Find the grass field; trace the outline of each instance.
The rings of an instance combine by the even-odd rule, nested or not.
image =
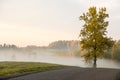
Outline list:
[[[0,76],[12,74],[16,74],[28,72],[42,71],[52,70],[57,68],[61,67],[61,65],[51,64],[45,63],[31,62],[0,62]]]

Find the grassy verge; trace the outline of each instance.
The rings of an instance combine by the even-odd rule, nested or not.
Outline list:
[[[44,63],[30,62],[0,62],[0,76],[12,74],[15,74],[29,72],[40,71],[44,71],[51,70],[61,67],[61,65],[52,64]]]

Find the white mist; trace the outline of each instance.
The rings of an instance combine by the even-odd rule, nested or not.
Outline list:
[[[85,64],[84,60],[81,58],[71,57],[55,56],[55,54],[47,52],[41,51],[43,52],[39,52],[35,53],[37,52],[33,52],[21,51],[23,52],[19,51],[8,50],[10,51],[1,50],[3,51],[0,51],[0,61],[18,61],[22,62],[20,61],[27,62],[42,62],[51,63],[58,64],[67,65],[74,66],[85,67],[89,67],[92,65],[86,64]],[[101,59],[103,60],[98,60],[97,63],[97,67],[108,68],[116,68],[120,69],[120,63],[110,60],[109,60]]]

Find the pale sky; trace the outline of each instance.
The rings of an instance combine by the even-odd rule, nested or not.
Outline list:
[[[87,11],[90,6],[97,6],[97,8],[104,7],[108,8],[107,9],[107,13],[109,13],[110,17],[108,20],[109,20],[108,32],[108,36],[111,37],[116,40],[120,39],[120,0],[0,0],[0,44],[6,43],[11,44],[16,44],[17,46],[36,45],[41,46],[48,45],[50,42],[60,40],[74,40],[79,39],[78,37],[80,30],[82,26],[82,22],[80,21],[79,20],[79,16],[83,13]]]

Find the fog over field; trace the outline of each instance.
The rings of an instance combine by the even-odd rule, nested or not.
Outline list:
[[[20,50],[15,50],[9,49],[11,50],[0,50],[0,61],[18,61],[22,62],[20,61],[25,62],[41,62],[52,63],[66,65],[74,66],[85,67],[90,67],[93,65],[87,64],[84,63],[84,59],[76,57],[70,56],[66,56],[62,55],[62,56],[56,54],[58,53],[55,53],[55,50],[45,50],[45,49],[37,51],[33,50],[32,51],[32,52],[28,50],[27,52],[27,50],[23,50],[19,51]],[[120,68],[120,63],[110,60],[98,60],[98,67],[111,68]]]

